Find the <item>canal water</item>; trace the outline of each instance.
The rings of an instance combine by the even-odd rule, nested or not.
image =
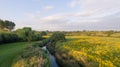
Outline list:
[[[42,49],[46,51],[47,51],[48,54],[50,54],[50,60],[51,58],[52,63],[52,67],[59,67],[56,61],[56,59],[54,55],[51,55],[47,48],[45,47],[47,46],[42,47]]]

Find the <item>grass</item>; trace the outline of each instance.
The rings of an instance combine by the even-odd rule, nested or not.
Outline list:
[[[21,53],[23,48],[27,47],[28,46],[33,44],[35,42],[20,42],[16,43],[13,43],[0,45],[0,67],[10,67],[13,60],[16,56],[17,55]]]
[[[65,53],[69,53],[68,54],[67,56],[64,55],[63,61],[65,57],[66,58],[67,58],[71,56],[75,59],[73,60],[79,61],[77,62],[81,64],[82,63],[87,67],[120,67],[120,59],[119,61],[120,57],[120,38],[106,37],[89,36],[67,36],[67,41],[62,43],[60,42],[59,41],[56,45],[56,51],[59,51],[56,53],[60,52],[58,53],[63,53],[61,55]],[[72,59],[68,59],[69,61]]]
[[[12,67],[41,67],[42,66],[47,67],[51,67],[52,65],[51,66],[51,61],[49,55],[50,54],[47,54],[44,50],[40,49],[42,48],[38,46],[40,45],[36,44],[32,46],[30,46],[24,49],[22,53],[16,57],[13,61]]]

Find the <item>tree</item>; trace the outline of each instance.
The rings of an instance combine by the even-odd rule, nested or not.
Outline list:
[[[15,24],[15,23],[11,21],[5,20],[4,23],[5,28],[9,30],[10,32],[13,28],[14,30]]]
[[[25,28],[16,30],[16,32],[21,39],[25,41],[31,41],[32,37],[32,32],[30,31],[32,31],[30,27],[23,27]]]
[[[0,30],[3,30],[4,26],[4,21],[0,19]]]
[[[0,28],[1,30],[5,30],[12,31],[10,30],[14,29],[15,25],[15,23],[11,21],[6,20],[4,21],[0,19]]]
[[[43,31],[41,32],[41,36],[47,35],[47,32]]]

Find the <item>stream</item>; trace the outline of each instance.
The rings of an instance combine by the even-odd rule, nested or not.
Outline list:
[[[56,59],[54,55],[50,54],[50,53],[46,47],[47,46],[42,47],[42,49],[46,51],[47,51],[47,52],[50,56],[50,58],[52,62],[52,67],[59,67],[56,61]]]

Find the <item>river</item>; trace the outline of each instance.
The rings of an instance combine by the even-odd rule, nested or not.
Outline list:
[[[50,54],[50,53],[46,47],[47,46],[42,47],[42,49],[46,51],[47,51],[47,52],[50,56],[50,58],[52,62],[52,67],[59,67],[56,61],[56,59],[54,55]]]

